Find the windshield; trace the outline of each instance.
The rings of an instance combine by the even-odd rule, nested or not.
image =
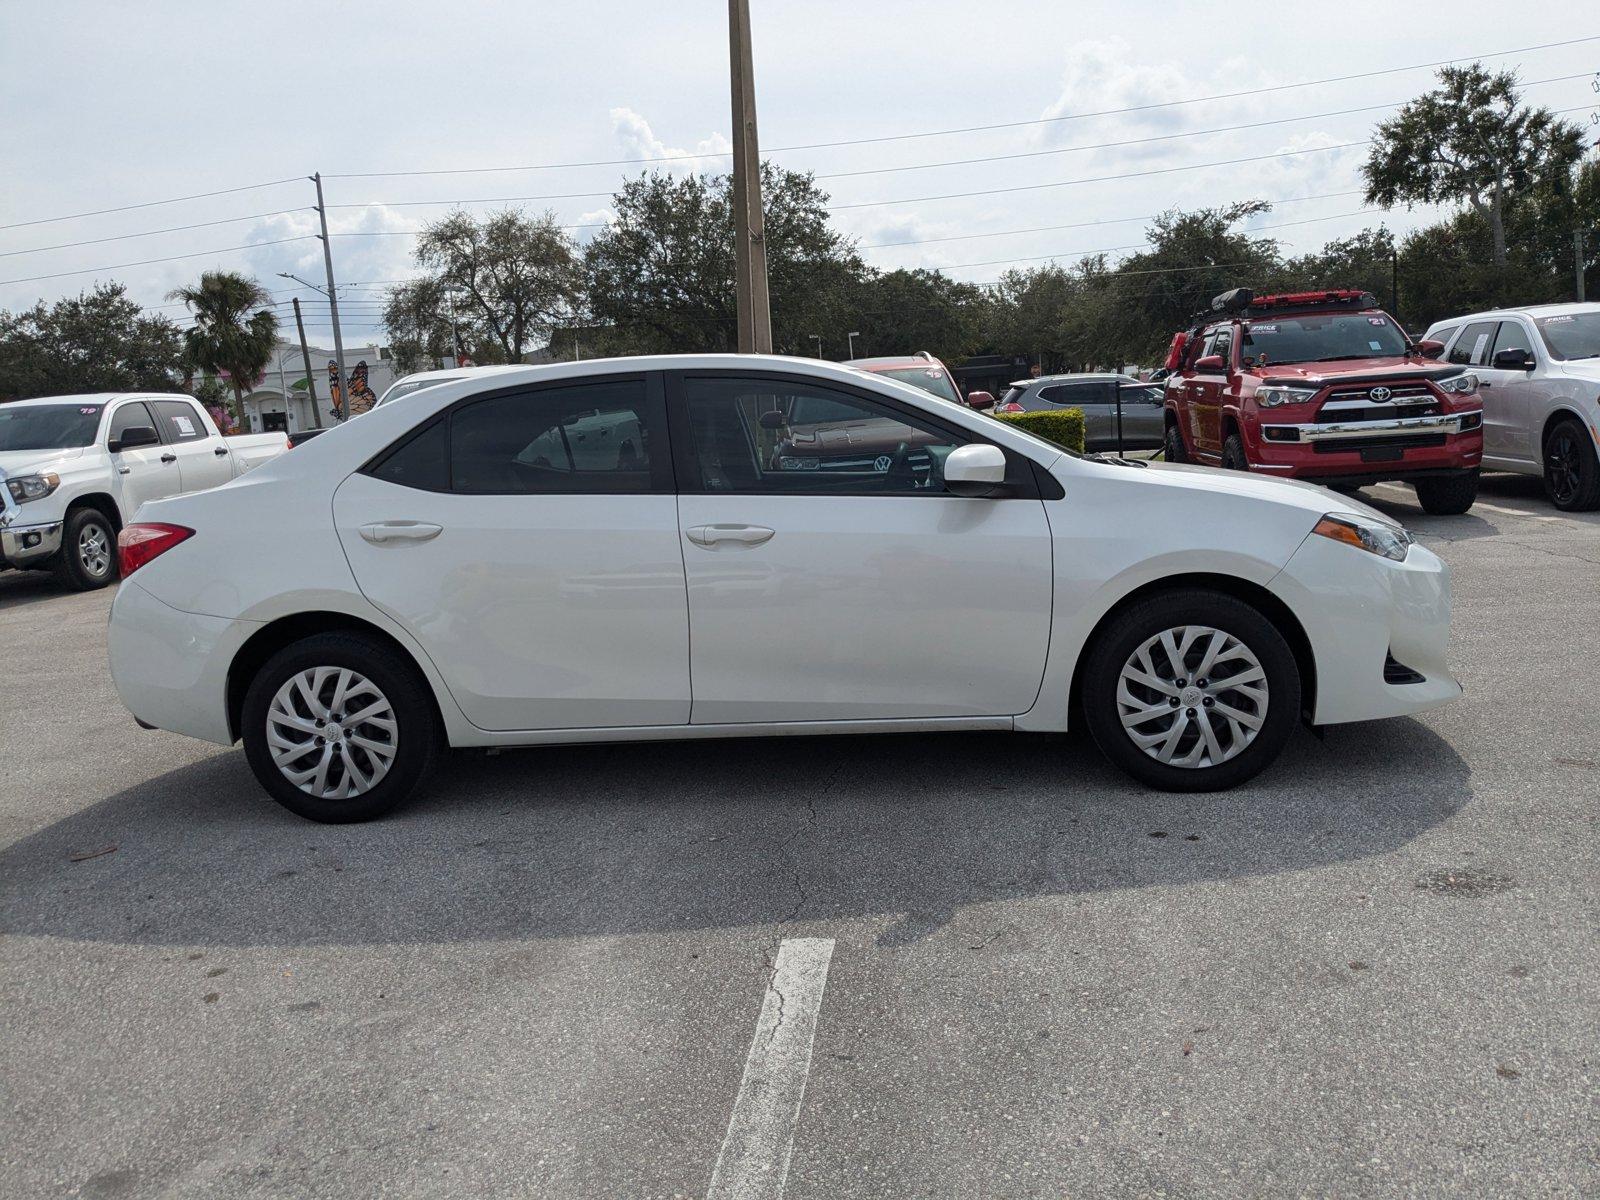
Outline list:
[[[378,401],[378,405],[386,404],[403,396],[428,387],[455,381],[464,377],[460,376],[445,377],[411,381],[403,380],[398,381],[391,386]]]
[[[1241,360],[1249,366],[1402,356],[1408,352],[1408,340],[1402,330],[1386,315],[1369,313],[1327,313],[1278,318],[1265,318],[1244,323]]]
[[[100,404],[66,404],[58,405],[0,406],[0,451],[57,449],[86,447],[93,443],[103,408]]]
[[[1600,312],[1584,312],[1535,318],[1534,322],[1552,357],[1562,360],[1586,359],[1600,357]]]
[[[947,373],[939,367],[917,367],[883,370],[876,373],[895,380],[912,385],[939,398],[960,404],[961,400]]]

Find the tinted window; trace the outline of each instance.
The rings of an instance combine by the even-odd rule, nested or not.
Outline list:
[[[1525,352],[1530,359],[1538,357],[1533,352],[1532,340],[1518,321],[1509,320],[1501,322],[1494,343],[1492,354],[1496,355],[1505,350],[1520,350]]]
[[[1468,365],[1481,365],[1486,361],[1496,328],[1496,322],[1477,322],[1466,326],[1449,350],[1448,361],[1455,364]]]
[[[453,410],[449,421],[451,484],[453,491],[475,494],[562,494],[585,493],[627,494],[652,492],[652,461],[667,471],[660,406],[648,398],[645,382],[641,379],[596,382],[517,393],[469,403]]]
[[[1565,360],[1600,358],[1600,311],[1587,311],[1575,313],[1562,313],[1534,319],[1543,340],[1554,357]]]
[[[432,491],[448,491],[450,486],[449,429],[448,417],[436,420],[390,452],[369,472],[373,477],[402,486]]]
[[[690,436],[691,484],[709,492],[768,492],[867,495],[944,493],[942,463],[950,451],[967,439],[898,409],[807,382],[776,379],[690,378],[684,384]]]
[[[205,424],[194,405],[183,401],[155,401],[154,407],[162,423],[162,432],[167,442],[183,442],[196,440],[209,436]]]
[[[1128,383],[1120,385],[1121,401],[1124,405],[1138,404],[1159,405],[1164,404],[1164,390],[1160,387],[1142,383]]]
[[[950,378],[944,369],[938,366],[907,368],[880,371],[876,373],[900,382],[907,383],[942,399],[960,403],[960,398]]]
[[[0,451],[83,447],[92,444],[104,405],[97,404],[73,405],[0,405]]]
[[[1224,367],[1231,365],[1232,327],[1227,327],[1217,331],[1206,353],[1210,355],[1216,355],[1223,359]]]
[[[122,405],[113,412],[108,431],[107,441],[120,440],[127,428],[137,426],[157,428],[156,422],[144,402],[130,402]]]

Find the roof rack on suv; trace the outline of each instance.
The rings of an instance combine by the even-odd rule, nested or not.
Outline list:
[[[1251,311],[1286,308],[1339,306],[1343,307],[1366,308],[1377,306],[1377,299],[1369,292],[1359,290],[1343,289],[1334,290],[1280,294],[1253,298],[1246,308]]]

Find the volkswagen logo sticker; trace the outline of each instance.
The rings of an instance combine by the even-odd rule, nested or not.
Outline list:
[[[888,455],[880,455],[874,461],[874,468],[877,473],[886,473],[890,468],[892,464],[892,458]]]
[[[1378,386],[1371,389],[1369,393],[1370,399],[1376,403],[1387,403],[1391,398],[1392,392],[1390,388],[1382,386]]]

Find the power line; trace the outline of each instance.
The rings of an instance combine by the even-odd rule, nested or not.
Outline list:
[[[305,207],[198,223],[142,232],[4,252],[0,252],[0,257],[9,257],[41,252],[59,250],[126,240],[254,220],[266,219],[277,216],[315,210]]]
[[[262,189],[301,181],[301,177],[285,179],[153,201],[79,213],[37,219],[0,226],[0,230],[6,230],[147,208]]]
[[[116,270],[206,256],[306,240],[315,240],[316,234],[299,236],[158,258],[136,262],[110,265],[9,280],[0,280],[0,286]]]
[[[947,129],[771,147],[762,152],[769,154],[927,138],[1017,128],[1162,109],[1378,77],[1484,59],[1530,53],[1600,40],[1597,35],[1469,56],[1205,96],[1050,117]],[[731,151],[711,152],[598,160],[485,167],[363,172],[325,175],[330,179],[387,178],[480,174],[606,166],[622,166],[730,157]]]

